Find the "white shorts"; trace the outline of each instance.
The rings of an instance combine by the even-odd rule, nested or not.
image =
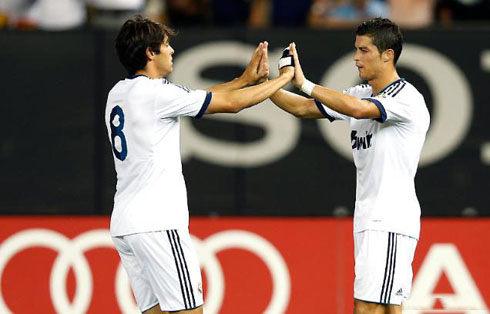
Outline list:
[[[367,230],[362,232],[354,233],[355,259],[355,267],[354,298],[358,300],[363,301],[387,305],[401,305],[402,301],[408,298],[410,294],[413,274],[412,271],[412,263],[417,243],[417,239],[405,235],[382,231]]]
[[[140,233],[112,238],[123,265],[128,274],[131,286],[139,309],[143,312],[159,304],[162,311],[179,311],[193,309],[203,305],[202,281],[199,263],[187,229],[179,229]]]

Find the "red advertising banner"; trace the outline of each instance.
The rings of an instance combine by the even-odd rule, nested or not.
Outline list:
[[[352,313],[353,261],[352,223],[350,219],[314,218],[192,218],[191,230],[203,271],[205,295],[205,313],[248,313]],[[105,217],[0,217],[0,313],[138,313],[125,273],[121,266],[108,231],[109,219]],[[415,274],[411,298],[405,304],[405,314],[457,313],[480,314],[489,313],[490,287],[490,269],[487,265],[490,257],[489,234],[490,219],[423,219],[422,232],[414,263]]]

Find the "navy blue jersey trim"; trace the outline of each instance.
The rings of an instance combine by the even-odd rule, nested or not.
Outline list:
[[[314,100],[314,101],[317,107],[324,116],[331,122],[333,122],[335,119],[327,113],[323,107],[322,103],[315,99]]]
[[[196,119],[200,119],[205,113],[211,101],[212,97],[212,92],[208,92],[203,103],[202,107],[198,113],[195,117]]]
[[[172,230],[167,230],[166,232],[171,246],[172,252],[174,258],[176,269],[178,275],[182,296],[182,300],[184,301],[184,305],[187,310],[189,306],[188,301],[186,294],[188,295],[187,287],[186,285],[184,289],[184,283],[187,284],[185,280],[185,275],[181,269],[182,268],[180,258],[178,255],[177,249],[175,247],[173,235]]]
[[[179,264],[180,268],[179,269],[182,275],[183,285],[185,291],[184,298],[184,305],[188,311],[188,309],[196,307],[196,304],[192,288],[192,285],[186,261],[182,247],[181,248],[180,238],[176,229],[170,230],[172,240],[172,248],[175,249],[176,254]]]
[[[143,74],[133,74],[135,75],[131,75],[127,76],[127,79],[134,79],[138,77],[142,77],[141,76],[149,78],[145,75]]]
[[[195,309],[196,305],[195,296],[194,296],[192,284],[190,275],[185,257],[182,247],[179,235],[177,230],[174,230],[175,234],[177,238],[177,242],[176,240],[178,250],[180,250],[180,253],[183,259],[183,262],[185,267],[186,275],[187,275],[186,278],[189,284],[191,294],[190,303],[191,308],[194,307]]]
[[[397,248],[397,234],[394,234],[394,244],[393,261],[392,271],[391,282],[388,294],[388,298],[387,303],[390,303],[391,301],[391,297],[393,288],[395,273],[396,266]]]
[[[397,83],[393,85],[388,89],[384,92],[384,94],[389,95],[390,95],[398,89],[401,84],[399,81],[398,83]]]
[[[392,234],[390,231],[388,234],[388,241],[386,259],[386,260],[383,283],[380,296],[380,303],[382,304],[386,304],[387,285],[389,285],[391,272],[391,265],[392,267],[391,259],[393,247]]]
[[[388,232],[388,250],[386,254],[386,258],[385,273],[383,281],[383,286],[381,289],[380,303],[385,304],[391,304],[391,294],[393,291],[393,284],[395,280],[396,257],[397,241],[397,234],[392,232]]]
[[[376,99],[372,98],[363,98],[363,100],[366,100],[371,102],[376,105],[376,106],[380,112],[380,118],[374,119],[376,121],[383,123],[386,121],[387,117],[387,115],[384,107],[380,101]]]
[[[377,95],[378,95],[384,92],[390,87],[395,84],[399,83],[403,81],[405,81],[405,79],[403,78],[401,78],[397,80],[392,82],[389,84],[376,94]],[[372,96],[374,96],[373,94]]]
[[[393,97],[394,97],[405,87],[406,83],[407,82],[403,82],[399,88],[392,96]]]
[[[184,267],[185,261],[179,250],[176,238],[175,237],[175,231],[177,230],[171,230],[171,236],[173,240],[173,245],[175,249],[177,257],[180,267],[179,269],[182,274],[185,290],[185,296],[187,297],[186,302],[186,308],[188,308],[192,306],[192,302],[190,298],[188,280],[184,271]]]

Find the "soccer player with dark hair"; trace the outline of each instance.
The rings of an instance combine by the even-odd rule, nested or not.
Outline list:
[[[354,293],[354,313],[402,313],[401,303],[410,295],[412,276],[412,263],[420,232],[420,207],[415,190],[414,178],[430,121],[429,113],[424,98],[413,85],[399,76],[395,65],[401,53],[403,40],[399,27],[387,19],[376,18],[359,24],[356,32],[354,60],[361,79],[367,83],[349,88],[342,93],[314,84],[306,79],[301,67],[295,45],[289,47],[295,63],[294,84],[312,99],[281,90],[271,97],[272,101],[282,109],[298,117],[313,119],[326,118],[331,121],[344,120],[350,123],[352,151],[357,172],[357,184],[354,217],[355,272]]]
[[[221,113],[234,113],[263,101],[292,80],[294,73],[293,67],[283,67],[278,77],[254,86],[249,86],[267,78],[269,71],[267,63],[259,61],[267,58],[267,42],[260,43],[254,53],[249,64],[241,76],[229,82],[203,90],[194,90],[172,83],[165,78],[172,70],[172,56],[174,51],[170,44],[170,36],[174,33],[169,27],[138,16],[125,22],[116,39],[117,55],[129,74],[127,78],[118,82],[109,93],[106,106],[105,119],[112,148],[117,178],[117,185],[110,227],[110,232],[124,267],[128,273],[132,289],[139,308],[143,313],[187,313],[198,314],[203,312],[203,296],[200,267],[188,230],[189,218],[186,189],[182,171],[180,148],[180,116],[190,116],[200,119],[204,114]]]

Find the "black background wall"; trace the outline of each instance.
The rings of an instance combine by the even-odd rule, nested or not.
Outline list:
[[[106,96],[111,87],[126,75],[112,50],[115,33],[98,30],[85,30],[73,32],[0,32],[0,120],[0,214],[110,214],[115,183],[112,157],[104,123],[104,109]],[[191,215],[270,215],[323,216],[352,214],[355,195],[355,168],[349,158],[335,143],[340,141],[325,122],[299,120],[282,112],[267,102],[234,117],[212,117],[197,121],[183,120],[183,157]],[[488,85],[490,79],[490,29],[430,30],[404,33],[406,44],[399,65],[399,73],[417,87],[424,95],[431,113],[432,123],[427,142],[427,151],[416,177],[417,190],[424,216],[455,216],[466,215],[489,216],[490,140]],[[170,42],[175,50],[173,81],[197,89],[234,78],[240,74],[254,47],[261,40],[269,40],[272,69],[279,51],[291,41],[296,41],[303,67],[310,80],[323,84],[335,82],[333,89],[346,88],[355,83],[352,56],[354,36],[350,31],[285,30],[249,31],[241,29],[184,29]]]

